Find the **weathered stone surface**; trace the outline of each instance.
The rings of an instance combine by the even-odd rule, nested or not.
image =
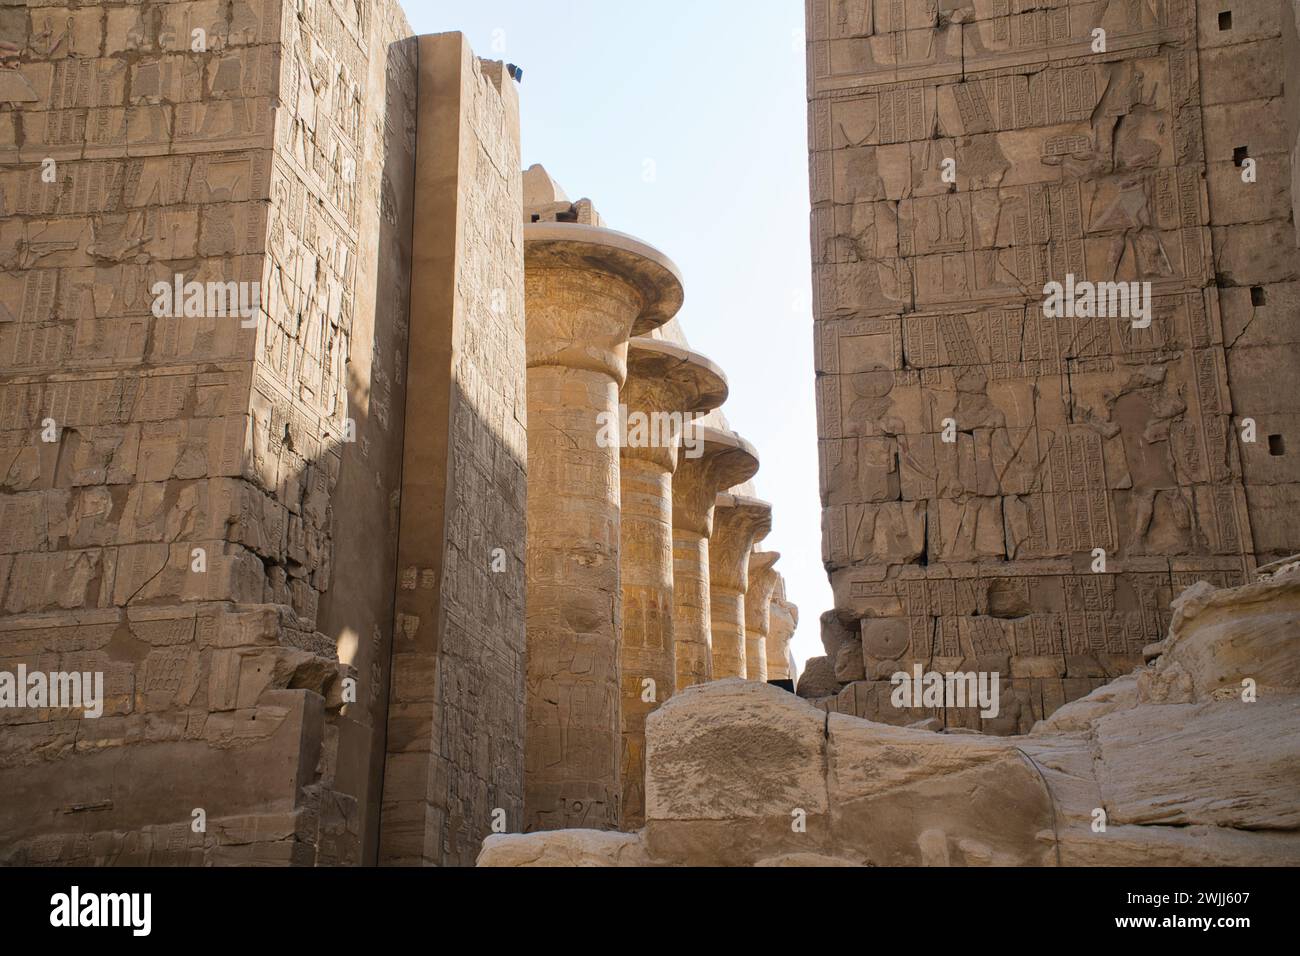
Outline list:
[[[792,853],[763,859],[753,865],[757,867],[787,867],[810,868],[835,867],[850,867],[858,865],[850,861],[818,854],[806,853]]]
[[[1156,665],[1151,683],[1164,683],[1175,668],[1191,677],[1192,700],[1204,700],[1222,689],[1239,690],[1243,680],[1249,679],[1272,688],[1300,689],[1300,659],[1295,655],[1292,633],[1300,623],[1300,578],[1293,572],[1273,580],[1263,581],[1232,590],[1217,590],[1202,582],[1186,590],[1173,604],[1172,637],[1158,646],[1166,651]]]
[[[1174,616],[1174,626],[1155,663],[1057,711],[1028,735],[1006,736],[885,725],[820,710],[771,686],[726,680],[689,689],[660,710],[649,723],[647,826],[638,838],[653,865],[867,864],[872,865],[1233,865],[1300,864],[1300,688],[1295,687],[1291,660],[1300,650],[1300,621],[1275,614],[1289,609],[1300,570],[1293,567],[1264,583],[1223,591],[1190,590]],[[1258,701],[1218,679],[1224,668],[1214,648],[1231,658],[1248,655],[1252,646],[1286,649],[1257,671]],[[1163,702],[1139,695],[1136,685],[1176,671],[1186,675],[1184,689],[1194,700]],[[1239,630],[1216,629],[1206,607],[1239,615]]]
[[[750,558],[754,545],[769,533],[771,526],[771,504],[754,498],[725,493],[718,495],[714,514],[713,531],[709,542],[712,675],[714,679],[745,677],[747,647],[745,598],[749,583]]]
[[[490,867],[589,867],[642,866],[650,863],[638,834],[590,830],[569,830],[531,834],[500,834],[487,837],[476,865]]]
[[[719,494],[752,478],[758,469],[758,452],[753,446],[735,433],[701,425],[698,433],[699,453],[696,457],[682,456],[673,484],[674,627],[676,648],[676,691],[713,679],[710,537],[713,533],[715,508]]]
[[[801,808],[812,821],[823,821],[828,810],[824,715],[783,691],[766,684],[730,679],[682,690],[655,714],[648,724],[646,844],[656,859],[679,863],[720,865],[810,849],[805,837],[790,832],[792,812]]]
[[[97,719],[21,710],[0,773],[0,788],[25,798],[6,802],[0,849],[11,861],[51,863],[357,863],[374,858],[377,847],[397,535],[393,501],[400,492],[414,157],[416,62],[409,28],[397,3],[314,4],[294,14],[280,2],[139,4],[112,0],[90,5],[7,4],[0,18],[0,443],[0,669],[89,667],[106,675],[106,715]],[[209,285],[198,314],[166,314],[154,289],[177,277]],[[208,813],[207,834],[189,830],[196,807]],[[190,49],[196,26],[206,33],[206,52]],[[243,301],[247,317],[223,306]]]
[[[710,695],[703,686],[680,692],[648,721],[649,755],[653,771],[648,779],[648,818],[655,820],[725,819],[761,815],[773,801],[808,808],[812,813],[825,811],[826,786],[823,772],[817,768],[825,730],[825,717],[802,702],[767,685],[735,679],[719,682],[724,690]],[[717,789],[739,771],[747,775],[753,787],[725,793],[720,800]]]
[[[1295,0],[1283,0],[1282,11],[1279,19],[1281,56],[1273,62],[1281,62],[1284,75],[1282,82],[1286,120],[1285,141],[1289,155],[1290,192],[1292,207],[1292,222],[1295,227],[1295,242],[1300,247],[1300,4]],[[1260,91],[1262,96],[1267,94],[1267,90]],[[1264,68],[1263,73],[1271,72]]]
[[[799,697],[816,699],[832,696],[839,691],[841,685],[835,678],[834,667],[827,657],[817,656],[806,659],[797,684]]]
[[[520,169],[514,70],[475,58],[459,34],[415,40],[393,0],[0,4],[0,669],[102,676],[102,716],[51,703],[0,709],[0,862],[26,864],[469,864],[490,828],[645,827],[632,835],[589,830],[493,836],[481,855],[484,865],[1300,863],[1297,541],[1300,237],[1300,2],[955,4],[806,0],[816,367],[824,552],[836,602],[795,697],[763,683],[797,676],[788,648],[797,618],[766,553],[752,550],[771,519],[751,484],[758,455],[725,421],[720,371],[684,349],[681,279],[663,254],[605,225],[590,199],[571,201],[541,166]],[[621,401],[637,410],[707,410],[701,458],[600,439],[599,419]],[[1048,316],[1044,284],[1069,279],[1150,284],[1150,325],[1113,315]],[[961,703],[894,704],[890,675],[913,668],[999,675],[997,715]],[[159,308],[173,280],[207,286],[192,308]]]
[[[777,585],[770,603],[770,627],[767,643],[767,677],[769,681],[790,681],[793,685],[797,675],[797,667],[794,663],[790,643],[798,624],[798,607],[786,599],[784,581],[778,573]]]
[[[1294,740],[1300,728],[1300,708],[1293,696],[1244,704],[1238,695],[1224,701],[1143,707],[1108,715],[1092,723],[1101,780],[1109,818],[1116,824],[1169,825],[1211,825],[1246,830],[1300,830],[1300,803],[1295,799],[1300,781],[1294,744],[1279,746],[1278,738]],[[1223,774],[1223,747],[1231,745],[1231,775]]]
[[[1035,735],[1060,732],[1086,731],[1094,721],[1108,714],[1128,709],[1136,705],[1138,692],[1138,674],[1130,674],[1105,684],[1081,698],[1064,704],[1047,717],[1034,725],[1031,732]]]
[[[627,340],[667,322],[682,305],[683,289],[676,267],[659,251],[619,232],[572,222],[537,222],[524,225],[526,308],[529,491],[528,495],[525,832],[579,825],[606,830],[618,828],[623,782],[619,768],[622,746],[619,667],[623,610],[619,582],[620,528],[619,440],[602,440],[601,420],[619,419],[618,394],[627,377]]]
[[[388,865],[470,865],[499,808],[513,827],[523,822],[524,553],[527,465],[525,392],[524,261],[519,218],[520,182],[501,173],[519,166],[518,99],[502,64],[479,61],[459,33],[419,38],[419,110],[410,331],[405,373],[413,385],[407,392],[395,609],[399,623],[392,644],[379,862]]]
[[[620,452],[620,582],[623,604],[623,630],[620,648],[622,751],[622,829],[638,829],[644,822],[645,717],[671,696],[675,688],[674,587],[672,511],[672,481],[681,455],[690,451],[681,447],[683,431],[697,415],[718,407],[727,396],[726,378],[718,367],[702,355],[660,340],[638,337],[631,340],[628,352],[628,377],[619,396],[629,421]]]
[[[764,682],[769,681],[767,648],[771,626],[771,606],[780,578],[774,567],[780,556],[779,552],[754,550],[749,556],[748,585],[745,594],[745,650],[746,672],[743,676],[749,679]]]
[[[1140,649],[1164,636],[1171,599],[1199,579],[1219,587],[1244,583],[1255,564],[1299,550],[1300,459],[1286,451],[1295,428],[1292,354],[1285,320],[1270,322],[1300,269],[1293,215],[1300,122],[1294,105],[1295,4],[1269,1],[1245,11],[1188,0],[1138,7],[1071,3],[1040,11],[980,3],[941,14],[906,5],[809,0],[806,4],[816,359],[824,550],[839,622],[861,621],[863,675],[853,652],[826,648],[839,688],[815,687],[819,697],[885,678],[897,667],[977,663],[1021,683],[1029,721],[1092,689],[1074,682],[1119,676],[1140,663]],[[1131,315],[1050,317],[1044,310],[1046,284],[1068,280],[1149,284],[1150,325]],[[1090,48],[1096,26],[1106,30],[1107,53]],[[878,692],[861,686],[848,694],[859,702]],[[1248,416],[1260,434],[1248,441],[1241,422]],[[984,729],[1016,733],[1020,719]],[[907,720],[865,708],[875,720]]]
[[[858,855],[876,865],[1039,865],[1045,863],[1051,844],[1052,805],[1042,781],[1029,759],[1000,740],[976,735],[953,736],[905,728],[888,728],[839,714],[828,715],[829,790],[832,812],[829,841],[840,855]]]

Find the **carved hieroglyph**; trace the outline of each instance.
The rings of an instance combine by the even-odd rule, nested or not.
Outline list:
[[[1000,671],[1022,716],[987,728],[1010,732],[1141,662],[1141,647],[1164,636],[1171,597],[1196,580],[1238,584],[1256,559],[1300,548],[1300,457],[1289,451],[1296,337],[1281,318],[1300,272],[1289,215],[1285,146],[1270,132],[1282,125],[1278,4],[1219,23],[1220,5],[1186,1],[1026,4],[997,0],[952,11],[900,0],[807,0],[816,361],[825,556],[837,610],[824,636],[828,658],[808,668],[818,694],[838,691],[843,712],[892,719],[878,701],[890,672],[911,667]],[[1076,280],[1150,283],[1150,326],[1137,327],[1132,316],[1053,318],[1044,314],[1044,285]],[[946,723],[980,726],[979,718],[949,710]],[[1248,156],[1261,164],[1257,182],[1242,181]],[[1244,441],[1245,417],[1253,417],[1259,437]]]
[[[602,440],[602,418],[618,420],[619,391],[626,379],[628,339],[667,322],[681,306],[684,291],[677,270],[663,254],[631,237],[604,228],[568,222],[541,222],[524,226],[526,308],[529,484],[528,506],[525,830],[581,826],[613,830],[619,823],[621,733],[619,667],[622,608],[619,587],[620,525],[620,473],[618,440]]]
[[[7,710],[0,717],[0,852],[15,862],[96,864],[357,863],[375,857],[397,528],[391,517],[400,482],[415,112],[415,44],[397,2],[297,3],[267,0],[146,4],[105,0],[67,5],[9,3],[0,8],[0,38],[18,49],[0,63],[0,668],[103,670],[111,702],[105,719],[77,719],[47,711]],[[182,281],[241,284],[254,314],[157,315],[153,289]],[[198,807],[207,810],[206,833],[189,827]],[[206,51],[191,49],[200,29]]]
[[[502,812],[505,826],[519,828],[523,821],[524,565],[526,466],[524,271],[519,178],[503,173],[519,166],[518,94],[502,63],[479,62],[460,33],[419,38],[420,75],[411,330],[407,356],[408,389],[395,602],[400,625],[393,644],[379,860],[384,865],[464,865]]]
[[[780,577],[773,567],[780,558],[779,552],[754,550],[749,557],[747,586],[744,597],[745,619],[745,675],[748,679],[763,682],[769,681],[768,669],[767,644],[771,626],[771,612],[772,598]]]
[[[719,494],[752,478],[759,468],[758,455],[753,446],[733,432],[703,426],[700,430],[702,454],[695,458],[682,458],[673,481],[674,626],[676,651],[676,691],[713,679],[711,624],[710,537],[713,533],[715,505]]]
[[[745,595],[747,589],[750,557],[754,544],[768,534],[771,528],[771,504],[751,497],[722,493],[716,500],[712,535],[709,540],[711,649],[713,680],[746,676]]]
[[[644,730],[646,717],[673,694],[674,686],[672,480],[680,457],[691,452],[681,447],[680,425],[693,415],[719,407],[727,397],[727,381],[719,368],[705,357],[663,340],[640,337],[631,340],[628,353],[628,376],[620,396],[629,420],[620,459],[621,519],[621,583],[623,599],[623,629],[620,647],[622,748],[622,829],[637,829],[644,821]]]

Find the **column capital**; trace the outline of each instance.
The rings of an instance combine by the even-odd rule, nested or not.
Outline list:
[[[770,626],[770,602],[779,578],[773,567],[779,559],[779,552],[754,550],[749,553],[748,566],[748,585],[744,596],[745,630],[745,677],[750,680],[764,682],[768,681],[767,643]]]
[[[694,449],[684,450],[679,456],[678,469],[673,481],[673,524],[675,529],[687,530],[706,537],[712,535],[714,510],[718,493],[747,481],[757,473],[759,466],[758,453],[752,444],[733,432],[707,426],[697,426],[693,438],[697,444]]]
[[[773,569],[780,557],[780,552],[751,550],[748,562],[748,585],[746,591],[746,626],[758,628],[765,634],[770,628],[770,603],[781,575]]]
[[[750,557],[754,544],[770,533],[772,508],[771,504],[756,498],[720,492],[716,497],[713,533],[710,539],[710,577],[712,586],[726,588],[742,593],[747,589]]]
[[[748,563],[749,575],[753,576],[766,573],[770,576],[773,589],[780,576],[774,569],[775,564],[780,560],[781,552],[755,549],[750,552]]]
[[[789,644],[797,628],[798,618],[798,607],[785,599],[784,578],[777,572],[777,585],[770,602],[770,614],[768,638],[766,651],[769,680],[790,680],[793,676]]]
[[[664,253],[632,236],[602,227],[577,223],[543,222],[524,224],[525,276],[529,287],[526,319],[528,368],[545,365],[604,370],[621,385],[626,376],[626,340],[633,335],[643,335],[666,323],[680,310],[684,297],[683,280],[675,264]]]
[[[724,403],[728,394],[727,379],[720,367],[703,355],[667,341],[646,337],[635,337],[629,343],[627,363],[628,375],[620,396],[630,418],[621,451],[624,458],[640,458],[654,461],[671,471],[675,470],[684,426],[693,415],[715,409]],[[646,416],[650,421],[637,421],[632,415]]]

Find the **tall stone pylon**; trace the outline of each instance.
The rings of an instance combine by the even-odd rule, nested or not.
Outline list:
[[[747,481],[757,473],[759,462],[755,447],[733,432],[701,425],[697,438],[701,443],[698,457],[681,459],[673,484],[674,625],[676,654],[676,691],[713,679],[711,653],[710,538],[713,532],[714,509],[719,492]]]
[[[771,528],[771,504],[746,496],[721,493],[717,496],[713,533],[710,540],[710,594],[713,680],[746,676],[745,613],[745,593],[748,586],[749,557],[755,543],[767,535]]]
[[[708,358],[673,343],[649,338],[633,338],[628,351],[628,377],[620,397],[628,418],[621,454],[621,578],[623,598],[623,638],[621,643],[622,801],[622,830],[635,830],[644,824],[645,722],[649,714],[672,695],[675,682],[674,667],[672,489],[673,475],[682,456],[692,456],[698,446],[694,432],[683,435],[683,427],[696,415],[721,406],[729,391],[723,371]]]
[[[748,558],[748,584],[745,594],[745,676],[751,681],[768,682],[767,644],[770,627],[771,599],[780,578],[773,567],[780,558],[780,552],[753,550]]]
[[[628,340],[666,323],[682,307],[683,287],[678,269],[663,253],[633,237],[598,226],[566,221],[533,221],[526,206],[524,231],[529,487],[527,514],[527,629],[525,768],[525,831],[571,828],[615,829],[619,822],[621,733],[618,678],[622,612],[619,590],[620,524],[620,470],[618,441],[602,440],[602,425],[618,418],[618,394],[626,378]]]

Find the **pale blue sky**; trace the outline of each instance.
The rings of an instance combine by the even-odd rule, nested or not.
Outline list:
[[[610,226],[646,240],[674,258],[686,280],[686,304],[678,318],[692,346],[724,366],[732,393],[723,409],[734,428],[758,447],[763,465],[755,480],[760,495],[774,504],[774,529],[762,547],[779,550],[789,598],[800,607],[800,623],[793,646],[798,661],[821,652],[817,617],[833,603],[821,561],[810,284],[803,3],[798,0],[663,0],[654,4],[627,0],[403,0],[415,32],[464,31],[479,56],[516,63],[524,69],[521,97],[523,166],[541,162],[573,200],[589,196]]]

